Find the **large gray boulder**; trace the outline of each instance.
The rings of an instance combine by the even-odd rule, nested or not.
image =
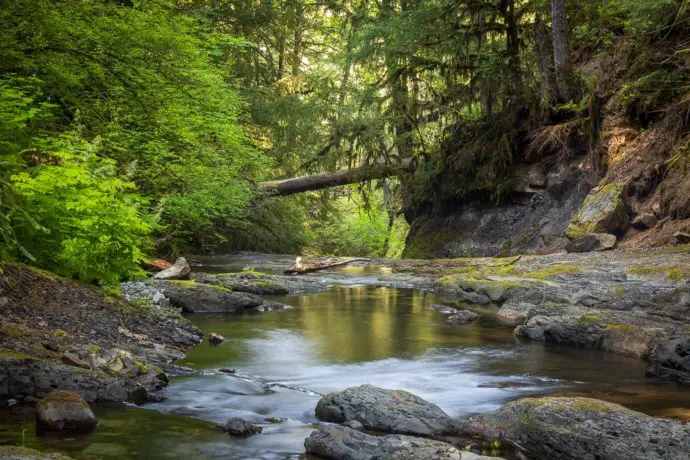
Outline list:
[[[178,308],[187,313],[225,313],[234,312],[245,309],[255,308],[265,303],[262,298],[252,294],[240,292],[232,292],[220,286],[199,283],[192,281],[162,281],[154,285],[169,299],[172,306]]]
[[[36,408],[36,418],[38,426],[43,429],[50,431],[65,432],[90,432],[96,427],[97,423],[96,417],[87,402],[76,393],[69,391],[56,391],[49,394],[42,400],[37,403]]]
[[[588,398],[548,397],[544,398],[526,398],[507,404],[496,412],[475,417],[469,420],[469,424],[474,427],[473,435],[477,435],[489,440],[506,440],[524,448],[528,457],[535,458],[573,460],[593,460],[597,459],[618,460],[687,460],[690,449],[690,423],[683,421],[654,418],[616,404]]]
[[[191,268],[188,263],[184,257],[179,257],[175,262],[172,267],[157,273],[154,276],[155,279],[164,280],[179,280],[188,279],[191,273]]]
[[[625,192],[625,187],[621,184],[611,183],[596,188],[591,191],[578,211],[573,217],[570,224],[566,230],[566,236],[572,241],[592,233],[620,234],[625,232],[630,224],[630,209]]]
[[[459,432],[459,423],[448,415],[437,406],[407,391],[382,389],[371,385],[362,385],[357,387],[352,387],[340,392],[336,392],[325,395],[318,403],[316,409],[316,416],[322,421],[341,423],[352,420],[358,421],[367,429],[386,433],[405,434],[424,436],[434,436],[451,435]]]
[[[345,427],[331,425],[322,427],[317,431],[313,432],[305,442],[306,452],[328,459],[341,460],[364,460],[387,459],[410,460],[426,459],[443,460],[501,460],[494,457],[479,456],[470,452],[463,452],[447,443],[402,435],[373,436]]]

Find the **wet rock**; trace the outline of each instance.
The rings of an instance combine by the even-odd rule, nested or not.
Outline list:
[[[592,233],[621,234],[628,229],[630,222],[630,208],[627,202],[624,185],[611,183],[592,190],[578,211],[573,217],[571,222],[566,231],[566,236],[571,240],[575,240]]]
[[[276,302],[270,303],[266,302],[260,305],[254,309],[260,312],[283,311],[292,308],[291,306],[286,304]]]
[[[565,247],[566,251],[570,253],[580,253],[613,249],[616,244],[617,240],[616,236],[614,235],[602,233],[592,233],[568,242]]]
[[[56,453],[43,453],[36,450],[23,447],[9,446],[0,446],[0,458],[7,460],[70,460],[71,457]]]
[[[440,313],[444,315],[450,316],[456,313],[457,313],[457,309],[447,306],[439,304],[433,304],[428,307],[428,308],[432,310],[438,311]]]
[[[225,341],[225,338],[221,335],[215,332],[210,334],[208,340],[212,345],[216,345],[221,343]]]
[[[515,326],[525,324],[529,317],[531,311],[534,307],[534,305],[525,303],[521,303],[507,303],[500,308],[496,315],[497,320],[504,325]]]
[[[265,419],[263,419],[267,422],[273,424],[279,424],[283,423],[287,421],[287,418],[279,417],[269,417]]]
[[[162,281],[154,284],[170,301],[172,306],[178,308],[187,313],[228,313],[257,307],[264,304],[264,299],[252,294],[239,292],[232,292],[220,286],[200,283],[192,281]]]
[[[371,385],[363,385],[356,387],[352,387],[340,392],[330,393],[321,398],[316,407],[316,416],[322,421],[341,423],[351,420],[357,420],[367,429],[388,433],[407,434],[423,436],[443,435],[456,433],[458,429],[458,423],[444,412],[437,406],[417,396],[402,390],[390,390],[378,388]]]
[[[619,405],[589,398],[548,397],[544,398],[527,398],[507,404],[496,412],[475,417],[468,421],[468,434],[478,435],[488,440],[507,440],[524,448],[529,458],[555,458],[567,460],[596,459],[622,459],[641,460],[686,459],[690,448],[690,424],[682,421],[655,418],[625,408]]]
[[[652,228],[656,225],[658,221],[657,217],[653,214],[649,213],[642,213],[634,218],[631,224],[635,229],[643,230]]]
[[[238,418],[233,418],[228,420],[222,429],[232,435],[237,436],[243,437],[262,433],[263,429],[261,426],[255,425],[248,422],[242,419]]]
[[[43,343],[42,344],[43,347],[47,350],[54,352],[59,352],[61,348],[57,341],[53,340],[50,340]]]
[[[478,315],[468,310],[461,310],[450,316],[447,320],[449,323],[457,325],[464,325],[475,321],[478,317]]]
[[[363,460],[390,459],[411,460],[416,459],[453,460],[488,460],[490,457],[481,457],[467,452],[463,452],[447,443],[409,436],[399,435],[373,436],[350,428],[330,425],[332,426],[323,426],[317,431],[313,432],[305,442],[306,452],[324,458],[338,460]]]
[[[61,358],[62,362],[68,365],[78,367],[85,369],[89,369],[92,367],[80,358],[76,354],[69,352],[65,352]]]
[[[654,348],[651,358],[652,363],[647,370],[646,374],[649,376],[665,378],[674,380],[686,385],[690,385],[690,335],[682,338],[676,338],[665,341]]]
[[[219,372],[229,374],[235,374],[236,372],[236,370],[231,368],[223,368],[219,369]]]
[[[690,234],[683,232],[677,232],[673,234],[673,236],[679,244],[686,244],[690,243]]]
[[[657,218],[663,217],[662,216],[662,209],[660,203],[656,202],[652,205],[652,211]]]
[[[360,430],[364,429],[364,428],[363,424],[356,420],[349,420],[345,422],[344,421],[343,426],[356,430]]]
[[[133,390],[129,391],[128,396],[129,401],[139,406],[143,405],[149,401],[149,394],[146,388],[141,385],[137,385]]]
[[[160,280],[181,280],[188,279],[191,273],[191,268],[188,263],[184,257],[179,257],[175,262],[170,268],[166,269],[155,274],[153,278]]]
[[[36,416],[37,424],[43,429],[50,431],[54,431],[63,432],[67,431],[74,432],[87,432],[91,431],[96,427],[97,421],[93,412],[86,401],[77,394],[69,391],[56,391],[51,393],[42,400],[36,406]]]

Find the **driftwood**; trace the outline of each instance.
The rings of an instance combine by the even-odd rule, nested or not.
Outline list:
[[[408,158],[402,160],[397,164],[390,165],[380,164],[336,171],[331,173],[309,176],[297,177],[273,181],[257,183],[258,190],[262,196],[285,196],[293,194],[362,182],[389,177],[412,171],[413,167],[412,159]]]
[[[296,257],[295,264],[283,272],[286,274],[303,274],[322,270],[335,267],[342,266],[355,262],[370,262],[372,259],[364,258],[354,258],[342,261],[337,261],[334,259],[329,259],[322,262],[318,262],[311,264],[304,264],[301,257]]]

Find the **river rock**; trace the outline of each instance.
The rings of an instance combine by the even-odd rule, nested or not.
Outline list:
[[[23,447],[11,446],[0,446],[0,458],[7,460],[70,460],[70,457],[57,453],[43,453],[36,450]]]
[[[143,405],[149,401],[149,394],[147,390],[144,386],[140,385],[136,385],[134,389],[129,391],[128,395],[129,401],[139,406]]]
[[[61,358],[62,362],[68,365],[78,367],[85,369],[89,369],[92,367],[80,358],[76,354],[69,352],[65,352]]]
[[[646,374],[649,376],[666,378],[674,380],[686,385],[690,385],[690,336],[686,336],[681,338],[674,338],[663,342],[655,347],[650,358],[652,363],[647,370]]]
[[[652,228],[656,225],[658,221],[657,217],[653,214],[649,213],[642,213],[634,218],[631,224],[634,228],[641,230]]]
[[[216,345],[221,343],[225,341],[225,338],[221,335],[217,333],[214,332],[209,335],[208,341],[213,345]]]
[[[573,217],[570,224],[566,230],[566,236],[572,241],[592,233],[618,234],[623,233],[628,229],[630,221],[630,210],[625,192],[625,188],[622,184],[612,183],[593,189],[589,194],[580,208]]]
[[[464,325],[474,321],[478,318],[478,315],[468,310],[460,310],[455,313],[447,318],[447,321],[452,324],[459,325]]]
[[[239,292],[232,292],[223,287],[191,281],[162,281],[154,284],[169,299],[172,306],[178,308],[187,313],[229,313],[251,308],[255,308],[265,303],[262,298],[252,294]]]
[[[677,232],[673,234],[673,236],[679,244],[686,244],[690,243],[690,235],[689,233],[681,232]]]
[[[457,433],[459,424],[437,406],[417,396],[402,390],[388,390],[365,384],[357,387],[352,387],[340,392],[330,393],[321,398],[316,407],[316,416],[322,421],[341,423],[351,420],[357,420],[367,429],[386,433],[405,434],[424,436],[436,436]]]
[[[614,235],[602,233],[592,233],[568,242],[565,246],[566,251],[570,253],[580,253],[596,251],[601,251],[611,249],[616,245],[617,237]]]
[[[469,452],[464,452],[447,443],[409,436],[398,435],[375,436],[345,427],[329,425],[320,427],[318,431],[313,432],[305,442],[306,452],[324,458],[338,460],[370,460],[381,459],[412,460],[423,459],[446,460],[501,460],[497,458],[480,456]]]
[[[690,451],[690,422],[656,418],[631,410],[619,405],[589,398],[547,397],[543,398],[527,398],[506,404],[496,412],[475,417],[468,421],[473,435],[478,435],[488,440],[507,440],[523,448],[529,458],[576,460],[588,459],[651,460],[687,459]]]
[[[96,427],[97,421],[95,416],[88,404],[82,397],[75,393],[70,391],[56,391],[49,394],[36,405],[36,416],[37,424],[42,428],[51,431],[58,431],[87,432],[91,431]]]
[[[433,304],[428,307],[428,308],[432,310],[438,311],[440,313],[444,315],[450,316],[455,314],[456,312],[457,314],[457,309],[455,308],[444,305],[438,304]]]
[[[155,274],[154,277],[155,279],[164,280],[181,280],[188,279],[191,273],[191,268],[188,263],[184,257],[179,257],[175,262],[170,268],[166,269]]]
[[[239,436],[243,437],[262,433],[263,429],[261,426],[255,425],[248,422],[242,419],[238,418],[233,418],[228,420],[224,426],[223,430],[234,436]]]

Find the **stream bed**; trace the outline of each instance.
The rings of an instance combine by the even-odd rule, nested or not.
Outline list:
[[[100,426],[88,437],[54,438],[36,437],[34,423],[18,416],[0,421],[0,442],[18,444],[43,450],[64,452],[78,459],[168,458],[223,459],[272,459],[305,458],[303,443],[317,422],[313,411],[321,394],[366,383],[382,387],[408,390],[434,403],[454,417],[494,410],[508,401],[531,395],[559,394],[584,395],[612,401],[649,414],[688,417],[690,392],[676,384],[644,378],[646,362],[599,351],[549,346],[539,343],[517,343],[510,328],[497,324],[493,318],[494,309],[476,310],[480,320],[467,326],[448,325],[444,315],[428,307],[439,301],[431,294],[415,290],[380,286],[376,270],[346,267],[315,275],[331,286],[326,292],[300,296],[281,296],[270,299],[293,306],[287,311],[233,315],[196,315],[189,318],[206,333],[218,332],[228,340],[215,347],[205,342],[192,349],[180,365],[201,372],[172,378],[165,401],[140,407],[98,407]],[[195,259],[195,271],[237,271],[249,266],[265,271],[275,271],[289,264],[289,258],[278,256],[238,255]],[[213,423],[223,423],[233,416],[264,426],[264,434],[238,440],[218,431]],[[237,369],[233,375],[219,371],[225,368]]]

